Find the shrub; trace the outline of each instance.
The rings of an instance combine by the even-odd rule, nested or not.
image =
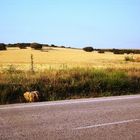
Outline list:
[[[114,49],[112,50],[114,54],[123,54],[126,53],[122,50],[116,49]]]
[[[7,47],[8,48],[12,47],[16,47],[15,44],[7,44],[6,48]]]
[[[109,49],[111,50],[107,50],[114,53],[115,54],[125,54],[123,53],[129,54],[133,53],[134,54],[140,54],[140,50],[130,49]]]
[[[62,48],[67,48],[64,46],[59,46]]]
[[[137,57],[133,60],[136,62],[140,62],[140,57]]]
[[[37,43],[33,43],[29,46],[32,48],[37,50],[41,50],[42,49],[42,45]]]
[[[42,44],[42,46],[46,47],[50,47],[50,45],[46,44]]]
[[[53,44],[51,44],[51,47],[59,47]]]
[[[7,47],[19,47],[21,49],[26,49],[26,47],[30,46],[30,43],[16,43],[14,44],[7,44]]]
[[[24,46],[19,46],[20,49],[26,49],[28,47]]]
[[[27,45],[23,43],[18,43],[17,46],[18,47],[21,49],[26,49]]]
[[[129,55],[125,56],[125,61],[132,61],[130,62],[134,61],[134,60],[133,56],[127,56]]]
[[[94,50],[93,47],[86,47],[82,49],[87,52],[92,52]]]
[[[4,43],[0,43],[0,51],[3,50],[7,50],[6,45]]]
[[[105,51],[103,50],[99,50],[98,53],[105,53]]]

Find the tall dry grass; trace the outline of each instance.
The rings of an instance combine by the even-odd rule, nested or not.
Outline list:
[[[24,92],[27,91],[37,90],[43,94],[43,101],[47,101],[67,99],[77,98],[90,97],[98,97],[103,96],[132,94],[136,94],[140,92],[140,76],[138,75],[133,74],[131,73],[140,72],[136,70],[138,69],[132,69],[128,70],[122,69],[106,69],[82,68],[64,69],[58,70],[54,69],[50,70],[47,70],[43,72],[35,72],[34,74],[30,72],[26,72],[13,69],[15,68],[10,68],[9,70],[1,72],[0,75],[0,104],[14,103],[21,102],[25,102],[23,95]]]

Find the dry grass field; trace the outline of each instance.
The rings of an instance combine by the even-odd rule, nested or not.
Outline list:
[[[105,52],[104,54],[100,54],[97,52],[86,52],[81,49],[74,49],[66,48],[68,49],[62,48],[46,48],[44,47],[42,51],[38,50],[34,50],[30,48],[24,49],[14,48],[10,48],[9,47],[7,51],[1,51],[0,54],[0,69],[2,70],[9,67],[11,65],[12,65],[17,69],[25,70],[29,70],[31,66],[30,61],[31,63],[31,54],[33,54],[34,60],[34,66],[36,70],[55,69],[79,67],[85,67],[92,68],[90,67],[99,68],[116,68],[127,69],[131,69],[135,68],[136,69],[140,69],[140,63],[138,62],[128,62],[124,61],[125,54],[123,55],[124,54],[117,55],[110,52]],[[140,53],[139,55],[134,55],[134,57],[140,57]]]
[[[126,61],[125,58],[126,55],[114,54],[110,52],[106,52],[102,54],[95,52],[86,52],[81,49],[59,48],[45,48],[44,46],[43,50],[34,50],[30,48],[24,49],[13,48],[9,48],[5,51],[0,51],[0,104],[19,103],[26,102],[23,97],[23,93],[27,91],[32,91],[36,90],[40,92],[43,96],[42,101],[48,101],[66,99],[81,98],[90,97],[113,96],[123,95],[130,94],[136,94],[140,93],[140,62],[131,61]],[[33,58],[35,71],[31,71],[31,54],[33,54]],[[133,56],[139,58],[140,55],[135,55]]]

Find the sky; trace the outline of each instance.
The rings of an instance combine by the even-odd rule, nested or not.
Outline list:
[[[0,42],[7,43],[37,42],[40,43],[60,45],[82,48],[88,46],[92,46],[95,48],[129,48],[140,49],[140,0],[0,0]]]

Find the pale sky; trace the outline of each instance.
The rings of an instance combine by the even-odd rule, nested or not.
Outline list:
[[[140,49],[140,0],[0,0],[0,42],[6,43],[29,42],[34,42],[50,44],[70,46],[73,47],[79,47],[92,46],[96,48],[135,48]]]

